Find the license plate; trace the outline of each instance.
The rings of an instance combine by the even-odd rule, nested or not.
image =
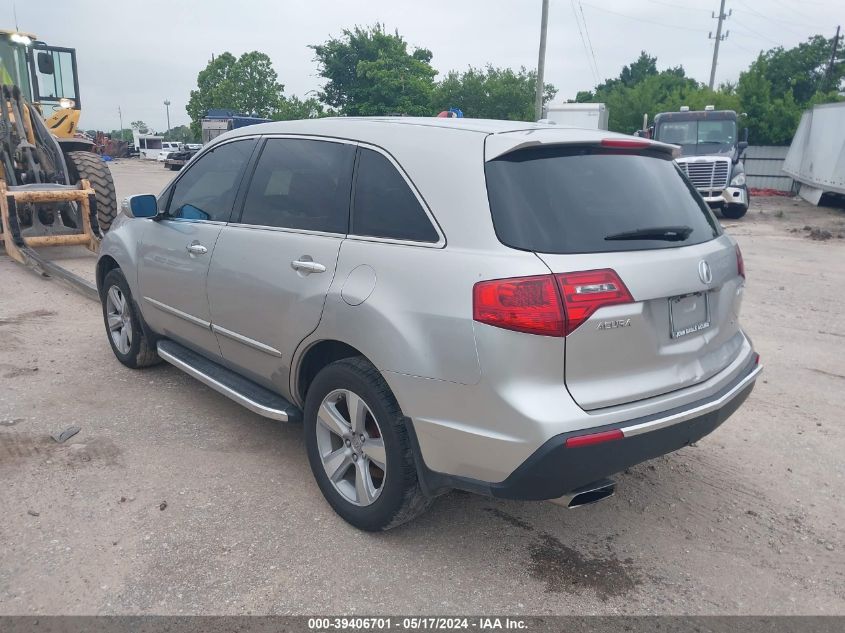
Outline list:
[[[694,293],[681,296],[669,298],[670,336],[673,339],[681,338],[701,331],[710,327],[710,319],[709,298],[707,293]]]

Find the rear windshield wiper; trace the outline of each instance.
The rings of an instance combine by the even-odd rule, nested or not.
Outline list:
[[[638,229],[619,233],[606,236],[604,239],[608,241],[615,240],[653,240],[676,241],[683,241],[687,239],[694,229],[688,226],[667,226],[665,227],[658,227]]]

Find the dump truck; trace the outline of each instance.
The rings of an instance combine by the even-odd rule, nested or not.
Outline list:
[[[0,29],[0,220],[0,240],[7,255],[44,275],[61,279],[94,298],[98,296],[92,284],[42,257],[35,249],[46,246],[82,245],[96,253],[103,232],[108,230],[118,211],[114,184],[108,167],[94,150],[94,142],[77,133],[81,110],[76,49],[47,45],[32,34]]]

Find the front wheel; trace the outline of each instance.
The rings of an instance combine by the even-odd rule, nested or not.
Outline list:
[[[722,210],[721,212],[724,217],[730,219],[739,219],[743,217],[747,212],[748,206],[736,204],[727,204]]]
[[[305,442],[312,472],[326,500],[342,518],[357,528],[368,531],[387,530],[409,521],[429,507],[430,501],[422,492],[418,483],[414,458],[401,411],[392,393],[378,370],[362,357],[339,360],[329,365],[319,372],[310,386],[306,397],[304,421]]]
[[[120,269],[112,269],[104,278],[101,293],[101,300],[104,320],[109,342],[114,354],[121,363],[133,369],[149,366],[160,362],[156,349],[144,332],[126,280]]]

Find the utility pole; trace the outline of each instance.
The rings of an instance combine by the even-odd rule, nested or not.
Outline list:
[[[828,66],[826,74],[826,78],[828,82],[830,82],[836,58],[838,47],[840,35],[840,26],[837,26],[836,34],[833,42],[832,49],[831,57]]]
[[[708,39],[715,39],[714,45],[714,50],[709,83],[709,89],[713,91],[715,80],[715,76],[719,52],[720,42],[728,37],[729,31],[722,35],[722,31],[723,21],[732,14],[732,9],[725,15],[725,0],[720,0],[720,7],[719,11],[717,29],[715,38],[712,37],[712,32],[708,34]],[[712,18],[717,18],[715,14],[711,13]]]
[[[122,140],[123,132],[124,129],[122,119],[122,113],[121,108],[122,107],[118,106],[119,119],[120,123],[121,140]]]
[[[549,0],[542,0],[541,30],[537,71],[535,94],[535,120],[539,120],[542,116],[544,84],[544,71],[546,51],[546,45],[548,21]]]
[[[170,100],[166,100],[163,102],[166,108],[167,118],[167,133],[169,133],[170,129],[169,108],[171,104]]]

